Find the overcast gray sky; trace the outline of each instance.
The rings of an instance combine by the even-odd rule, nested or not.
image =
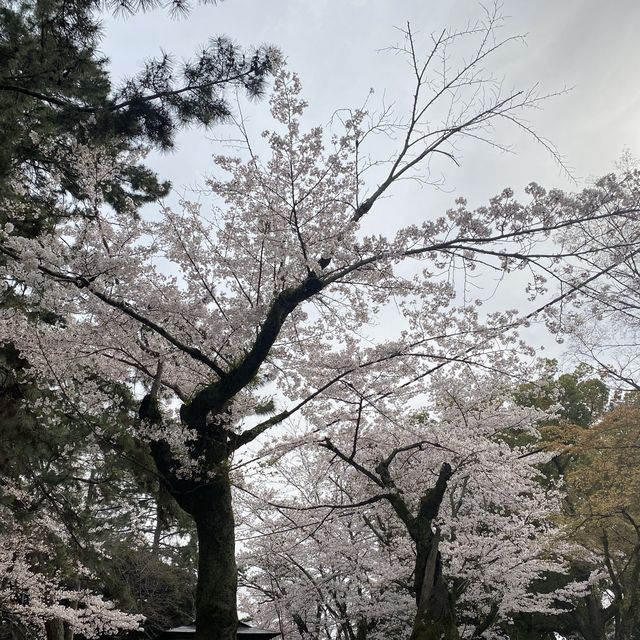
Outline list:
[[[447,26],[461,26],[482,13],[479,3],[467,0],[227,0],[217,5],[196,6],[187,19],[172,20],[161,10],[127,19],[106,17],[103,50],[111,60],[115,79],[137,70],[144,59],[163,49],[185,59],[211,35],[226,34],[242,45],[275,44],[282,50],[290,68],[300,74],[313,122],[326,123],[336,108],[360,106],[370,87],[401,105],[410,88],[397,59],[382,49],[400,40],[396,28],[410,22],[414,30],[426,35]],[[640,23],[640,3],[635,0],[505,0],[502,12],[508,19],[503,33],[527,34],[526,46],[515,44],[489,64],[496,74],[505,76],[505,86],[527,86],[539,82],[543,91],[553,92],[571,86],[570,93],[545,102],[544,109],[531,118],[537,130],[555,143],[578,179],[609,172],[624,148],[640,154],[640,39],[636,36]],[[449,188],[478,202],[507,185],[518,187],[534,179],[546,185],[567,185],[567,181],[549,155],[525,135],[504,132],[516,146],[516,154],[500,154],[478,144],[465,150],[461,169],[450,167],[446,174]],[[178,152],[163,159],[156,166],[178,186],[192,184],[208,170],[210,154],[218,151],[199,129],[181,135]],[[268,114],[265,106],[255,112]]]

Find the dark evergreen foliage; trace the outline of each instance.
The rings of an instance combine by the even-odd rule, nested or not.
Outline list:
[[[68,147],[72,139],[98,146],[115,158],[119,152],[145,144],[167,150],[172,148],[176,133],[182,126],[193,123],[208,126],[225,119],[230,114],[226,94],[229,88],[242,88],[251,96],[260,96],[274,62],[274,54],[267,48],[244,52],[225,37],[214,38],[190,60],[178,66],[167,53],[148,61],[140,72],[114,88],[108,73],[107,61],[98,51],[101,34],[99,16],[100,3],[95,0],[11,0],[0,7],[0,146],[0,198],[27,200],[29,212],[19,225],[37,235],[60,217],[59,199],[64,196],[81,197],[74,172],[59,151]],[[137,207],[165,195],[170,187],[143,165],[125,171],[104,188],[105,201],[120,209],[129,197]],[[136,0],[132,3],[110,2],[108,6],[134,10],[151,8],[159,3]],[[12,187],[11,178],[18,173],[28,181],[26,196]],[[52,194],[50,179],[53,175],[59,184]]]

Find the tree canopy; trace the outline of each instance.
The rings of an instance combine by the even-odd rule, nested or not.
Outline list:
[[[539,616],[541,633],[579,629],[574,612],[591,604],[606,623],[615,618],[621,640],[632,637],[624,607],[635,595],[616,595],[624,570],[612,566],[618,555],[588,547],[580,536],[564,536],[566,520],[592,501],[602,510],[619,510],[628,536],[636,519],[621,487],[605,505],[598,483],[623,461],[593,455],[633,431],[629,414],[605,413],[609,390],[584,369],[558,376],[521,337],[521,329],[545,313],[552,330],[566,330],[565,307],[590,295],[633,260],[638,244],[626,234],[608,234],[606,243],[590,241],[590,228],[628,226],[640,212],[639,173],[631,167],[572,194],[530,183],[519,200],[508,187],[478,208],[459,197],[448,211],[399,228],[391,238],[380,233],[379,204],[402,179],[425,183],[428,164],[435,156],[457,161],[455,141],[467,135],[486,142],[498,121],[532,132],[523,117],[543,99],[535,90],[506,91],[484,67],[487,57],[511,43],[496,34],[496,13],[472,28],[437,33],[423,52],[409,27],[397,52],[408,61],[414,95],[405,119],[359,109],[340,112],[331,131],[307,126],[301,81],[268,49],[244,57],[225,40],[217,40],[176,78],[166,55],[115,90],[96,51],[95,4],[51,2],[8,6],[7,34],[25,47],[7,46],[0,97],[14,96],[17,119],[6,147],[7,169],[3,184],[0,275],[6,287],[0,329],[6,364],[3,427],[18,435],[0,451],[9,468],[2,485],[6,514],[4,572],[20,578],[2,583],[0,608],[22,634],[97,635],[135,629],[139,615],[118,611],[98,590],[139,612],[146,597],[139,574],[158,586],[148,597],[171,593],[188,608],[194,572],[196,640],[233,640],[238,626],[237,521],[249,540],[239,548],[244,603],[266,618],[262,594],[275,608],[280,627],[307,639],[409,637],[413,640],[522,637],[518,617]],[[169,147],[176,127],[192,121],[209,124],[229,114],[223,87],[237,85],[258,96],[269,72],[276,70],[269,103],[273,126],[261,134],[265,152],[255,146],[249,123],[237,118],[238,154],[216,156],[207,188],[214,207],[185,199],[148,217],[140,208],[166,189],[144,165],[144,142]],[[483,310],[481,302],[460,294],[455,275],[488,272],[509,283],[514,272],[529,272],[532,310]],[[546,477],[544,464],[555,456],[546,428],[578,430],[563,450],[567,505],[557,478]],[[372,158],[366,147],[376,131],[387,133],[393,144],[390,158]],[[394,325],[382,337],[373,333],[380,312],[394,313]],[[460,40],[469,50],[456,64],[437,65]],[[197,560],[189,546],[172,554],[168,548],[197,540]],[[14,70],[33,57],[30,79]],[[108,557],[129,545],[132,561]],[[437,105],[447,114],[444,124],[431,119]],[[601,601],[610,583],[614,596],[611,607]],[[40,547],[28,531],[47,531]],[[550,273],[564,284],[559,292],[549,286]],[[61,63],[49,72],[44,53]]]

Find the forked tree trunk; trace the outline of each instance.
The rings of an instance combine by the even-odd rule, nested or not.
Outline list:
[[[452,598],[447,584],[442,574],[439,546],[439,536],[432,533],[430,528],[424,532],[424,537],[417,543],[416,572],[416,600],[417,608],[410,640],[459,640]]]
[[[453,601],[449,587],[442,573],[442,565],[439,547],[440,537],[433,524],[438,514],[450,478],[453,472],[449,463],[442,463],[436,485],[422,496],[417,516],[413,518],[399,514],[406,523],[411,536],[416,546],[416,559],[414,573],[414,588],[417,608],[410,640],[459,640]]]

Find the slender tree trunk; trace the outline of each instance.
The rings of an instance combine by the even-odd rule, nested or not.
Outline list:
[[[156,510],[156,521],[154,531],[152,546],[152,553],[157,557],[159,554],[160,542],[163,529],[161,520],[159,515],[160,509],[157,505]]]
[[[164,486],[160,481],[158,492],[158,496],[156,504],[156,518],[152,546],[152,553],[157,557],[159,556],[160,544],[164,527],[163,511],[161,501],[162,500],[161,496]]]

